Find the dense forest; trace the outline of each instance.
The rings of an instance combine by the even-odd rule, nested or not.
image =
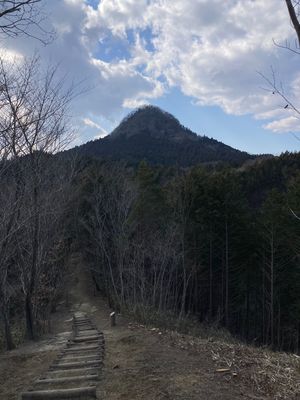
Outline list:
[[[77,214],[79,243],[99,288],[108,297],[110,304],[118,309],[134,312],[146,320],[149,313],[171,314],[180,320],[188,315],[197,317],[199,321],[225,326],[231,332],[246,340],[284,350],[299,352],[300,304],[300,270],[299,263],[300,225],[297,216],[300,192],[299,154],[285,154],[280,157],[264,161],[248,169],[232,169],[225,167],[215,171],[196,166],[187,172],[159,167],[152,168],[142,161],[137,170],[129,170],[123,165],[92,162],[79,175],[79,206]]]
[[[76,95],[74,87],[68,87],[57,66],[45,68],[38,56],[16,62],[0,56],[0,294],[1,326],[4,345],[9,351],[25,336],[32,340],[49,329],[50,314],[54,311],[68,277],[69,257],[78,252],[90,270],[97,288],[114,309],[146,320],[151,316],[171,317],[178,321],[191,318],[199,323],[223,327],[242,340],[275,349],[300,353],[300,153],[288,153],[266,159],[258,159],[211,139],[197,137],[171,116],[149,107],[146,111],[159,116],[158,126],[154,124],[150,133],[146,128],[132,139],[130,130],[118,139],[118,131],[95,149],[95,142],[88,143],[83,150],[63,151],[69,143],[72,128],[69,124],[70,104]],[[36,25],[34,4],[40,2],[31,0],[1,11],[0,18],[8,20],[0,26],[0,34],[11,36],[26,35],[26,25]],[[119,160],[121,153],[126,156],[124,162]],[[279,90],[273,87],[274,93],[281,95]],[[300,24],[294,28],[300,34]],[[123,123],[131,122],[132,115]],[[157,128],[160,134],[154,140]],[[145,113],[140,120],[145,123]],[[190,138],[182,141],[182,135]]]
[[[299,216],[300,190],[300,154],[287,153],[246,167],[234,168],[219,165],[215,168],[198,165],[186,171],[175,167],[150,166],[143,160],[137,168],[122,163],[84,158],[72,159],[68,153],[53,155],[40,151],[2,163],[1,174],[1,255],[1,307],[7,349],[15,346],[11,327],[21,318],[26,326],[27,337],[34,338],[47,329],[47,322],[58,300],[67,275],[68,258],[72,252],[80,252],[90,269],[97,287],[108,300],[111,307],[145,320],[154,315],[180,320],[192,318],[198,322],[226,328],[233,334],[246,341],[270,346],[275,349],[299,352],[300,304],[300,266],[299,262],[300,230]]]

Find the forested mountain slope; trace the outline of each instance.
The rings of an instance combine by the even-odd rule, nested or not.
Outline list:
[[[185,171],[161,167],[152,167],[143,161],[136,170],[117,163],[92,161],[81,174],[79,215],[82,220],[79,231],[80,243],[86,261],[90,266],[100,289],[117,308],[127,310],[141,317],[172,315],[180,321],[186,315],[192,315],[200,321],[226,327],[232,333],[248,341],[271,346],[277,349],[299,352],[300,344],[300,269],[299,265],[300,231],[299,221],[293,214],[300,215],[300,155],[287,153],[245,168],[234,168],[208,169],[200,165]]]
[[[204,136],[199,136],[183,126],[180,123],[176,118],[156,107],[150,106],[146,106],[135,111],[127,116],[113,132],[107,137],[89,142],[74,149],[78,154],[99,158],[115,160],[126,160],[132,164],[136,164],[145,159],[149,164],[172,165],[177,165],[182,167],[186,167],[201,163],[216,163],[221,161],[230,163],[233,165],[240,165],[246,160],[256,158],[248,153],[237,150],[218,141]]]

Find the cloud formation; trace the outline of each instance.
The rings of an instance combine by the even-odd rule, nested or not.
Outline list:
[[[88,118],[83,118],[83,124],[93,129],[97,130],[98,133],[94,136],[94,139],[102,138],[108,135],[108,133],[102,126]]]
[[[300,86],[299,55],[284,50],[274,45],[273,39],[279,44],[287,40],[293,41],[294,33],[291,27],[285,5],[282,0],[138,0],[85,0],[52,0],[47,6],[49,20],[57,31],[57,39],[49,46],[40,50],[46,54],[51,54],[51,59],[61,62],[63,68],[76,79],[83,79],[90,89],[78,100],[76,112],[82,122],[88,118],[98,124],[101,118],[106,118],[113,124],[124,112],[124,108],[132,108],[161,96],[172,87],[179,88],[183,94],[192,97],[197,104],[219,106],[228,114],[238,115],[251,114],[256,118],[264,120],[262,126],[275,132],[300,131],[299,120],[288,110],[284,109],[284,100],[261,87],[269,88],[258,72],[271,76],[270,64],[274,68],[276,78],[283,81],[286,96],[297,108],[300,96]],[[8,45],[10,51],[29,54],[36,44],[10,41]]]

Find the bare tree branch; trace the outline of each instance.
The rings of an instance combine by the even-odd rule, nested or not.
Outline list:
[[[292,109],[297,115],[297,119],[299,115],[300,117],[300,111],[289,99],[284,93],[283,87],[282,84],[278,84],[276,80],[275,72],[274,72],[273,68],[271,68],[272,72],[272,79],[269,78],[260,72],[258,70],[258,73],[268,84],[271,89],[269,90],[272,94],[276,94],[280,96],[284,101],[284,103],[283,108],[288,109],[286,108]]]
[[[290,207],[290,211],[295,218],[299,220],[300,220],[300,218]]]
[[[71,101],[77,94],[77,88],[73,85],[66,87],[66,77],[59,76],[58,66],[49,66],[45,73],[41,72],[39,57],[36,56],[18,64],[7,62],[0,59],[0,80],[2,87],[0,95],[0,149],[6,152],[7,156],[14,157],[28,155],[38,151],[51,153],[63,150],[72,138],[70,126],[69,107]]]
[[[23,35],[34,38],[40,41],[44,44],[46,44],[53,40],[54,36],[54,31],[52,30],[48,31],[43,28],[43,23],[46,19],[46,15],[42,11],[40,6],[41,0],[0,0],[0,34],[4,37],[15,37]]]
[[[292,1],[290,0],[286,0],[286,2],[289,14],[294,28],[298,38],[299,46],[300,44],[300,25],[297,14],[295,9],[296,5],[293,5]]]

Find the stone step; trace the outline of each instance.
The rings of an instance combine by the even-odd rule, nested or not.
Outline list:
[[[66,349],[63,350],[63,353],[69,353],[85,351],[94,351],[98,349],[102,349],[103,347],[103,345],[96,344],[96,345],[87,346],[81,345],[83,346],[74,345],[74,347],[71,347],[71,346]]]
[[[96,399],[96,387],[94,386],[92,387],[84,387],[68,389],[48,390],[44,390],[24,392],[20,395],[22,400],[41,400],[54,399],[58,400],[63,399],[87,399],[88,397]]]
[[[66,363],[54,364],[51,366],[50,367],[51,370],[55,369],[59,369],[78,368],[95,366],[99,366],[99,367],[103,364],[102,360],[95,360],[91,361],[84,361],[72,362]]]
[[[87,319],[89,320],[75,320],[74,319],[73,324],[90,324],[92,323],[91,320]]]
[[[62,358],[56,360],[53,365],[60,365],[65,363],[80,362],[98,361],[102,361],[101,354],[97,354],[93,355],[93,357],[95,359],[90,359],[90,357],[84,358],[77,361],[75,360],[79,358],[77,356],[69,358],[62,357]],[[84,357],[83,355],[82,357]]]
[[[89,375],[82,375],[65,377],[55,378],[56,377],[52,378],[39,379],[34,382],[37,384],[43,384],[41,385],[48,384],[66,383],[75,382],[94,381],[98,380],[98,374],[91,374]]]
[[[90,323],[81,323],[79,324],[73,324],[73,326],[76,330],[78,328],[89,327],[93,327],[94,325]]]
[[[87,319],[82,319],[80,320],[74,320],[73,323],[76,324],[87,323],[87,324],[91,323],[91,320]]]
[[[90,352],[92,351],[86,352],[77,352],[65,353],[64,355],[57,359],[57,362],[64,360],[66,361],[68,360],[69,361],[80,358],[82,359],[84,358],[88,359],[89,358],[98,357],[101,359],[103,359],[105,354],[105,349],[101,348],[103,349],[97,349],[97,351]]]
[[[93,341],[97,341],[103,337],[100,335],[90,335],[92,336],[87,336],[77,337],[73,338],[72,341],[77,343],[78,342]]]
[[[89,330],[85,329],[80,331],[75,335],[78,336],[84,336],[94,334],[96,335],[98,332],[99,331],[95,329],[91,329]]]
[[[97,366],[95,367],[76,368],[68,369],[49,370],[46,374],[46,376],[57,376],[59,373],[59,376],[73,376],[77,374],[84,375],[94,375],[99,373],[99,366]]]
[[[99,359],[99,354],[94,354],[86,355],[84,354],[80,355],[74,354],[76,355],[70,354],[66,355],[64,355],[59,359],[59,363],[61,361],[71,361],[78,360],[91,359],[95,358]]]
[[[84,326],[80,326],[76,327],[78,326],[75,327],[77,331],[78,330],[84,330],[85,326],[86,328],[86,330],[96,330],[96,327],[92,325],[82,325]]]
[[[64,349],[68,350],[80,348],[82,348],[94,346],[98,347],[102,345],[104,345],[104,341],[100,336],[96,342],[94,341],[95,342],[84,343],[84,341],[74,342],[70,340],[71,341],[67,342],[67,347]]]
[[[75,326],[74,325],[73,330],[76,334],[77,332],[86,330],[89,331],[93,330],[97,330],[98,333],[97,327],[96,329],[94,326],[88,325],[81,325],[79,326]]]
[[[60,359],[65,358],[69,356],[74,358],[78,356],[86,356],[103,355],[105,352],[105,350],[103,346],[101,347],[97,347],[96,349],[90,350],[76,350],[68,352],[65,352],[61,354]]]
[[[89,329],[95,329],[95,327],[93,325],[89,324],[81,324],[79,325],[75,325],[74,324],[73,329],[77,330],[81,329],[79,330],[84,330],[84,329],[88,330]]]
[[[77,312],[73,318],[73,337],[67,341],[65,348],[63,349],[57,359],[50,367],[46,373],[35,381],[31,390],[26,392],[22,393],[20,398],[26,400],[42,400],[53,399],[57,400],[68,399],[88,400],[96,398],[96,385],[100,375],[103,364],[104,348],[104,337],[102,332],[99,332],[95,324],[89,319],[85,313]]]
[[[62,365],[79,362],[88,362],[95,361],[102,362],[102,358],[100,354],[95,356],[91,358],[80,358],[76,357],[67,359],[66,358],[62,358],[56,361],[55,365]]]
[[[88,347],[90,346],[94,346],[97,348],[103,346],[104,346],[104,342],[101,338],[96,339],[98,340],[94,339],[89,341],[90,340],[86,340],[80,341],[82,340],[77,341],[73,341],[73,340],[68,342],[65,351],[70,350]]]
[[[95,343],[95,347],[94,345],[93,348],[89,348],[89,346],[84,346],[85,343],[83,341],[82,346],[77,346],[77,345],[73,347],[71,346],[61,352],[61,356],[65,355],[78,354],[80,355],[82,352],[84,356],[87,352],[87,355],[93,354],[97,353],[98,350],[101,350],[101,352],[104,348],[104,344],[99,343]],[[86,343],[89,344],[91,343]]]
[[[67,343],[67,347],[65,347],[65,350],[70,350],[72,348],[83,348],[87,347],[91,348],[95,346],[99,346],[99,344],[97,343],[83,343],[80,341],[76,343],[74,342],[73,344],[73,340],[75,339],[70,339]],[[101,335],[98,339],[103,342],[104,341],[102,337],[101,339]]]

